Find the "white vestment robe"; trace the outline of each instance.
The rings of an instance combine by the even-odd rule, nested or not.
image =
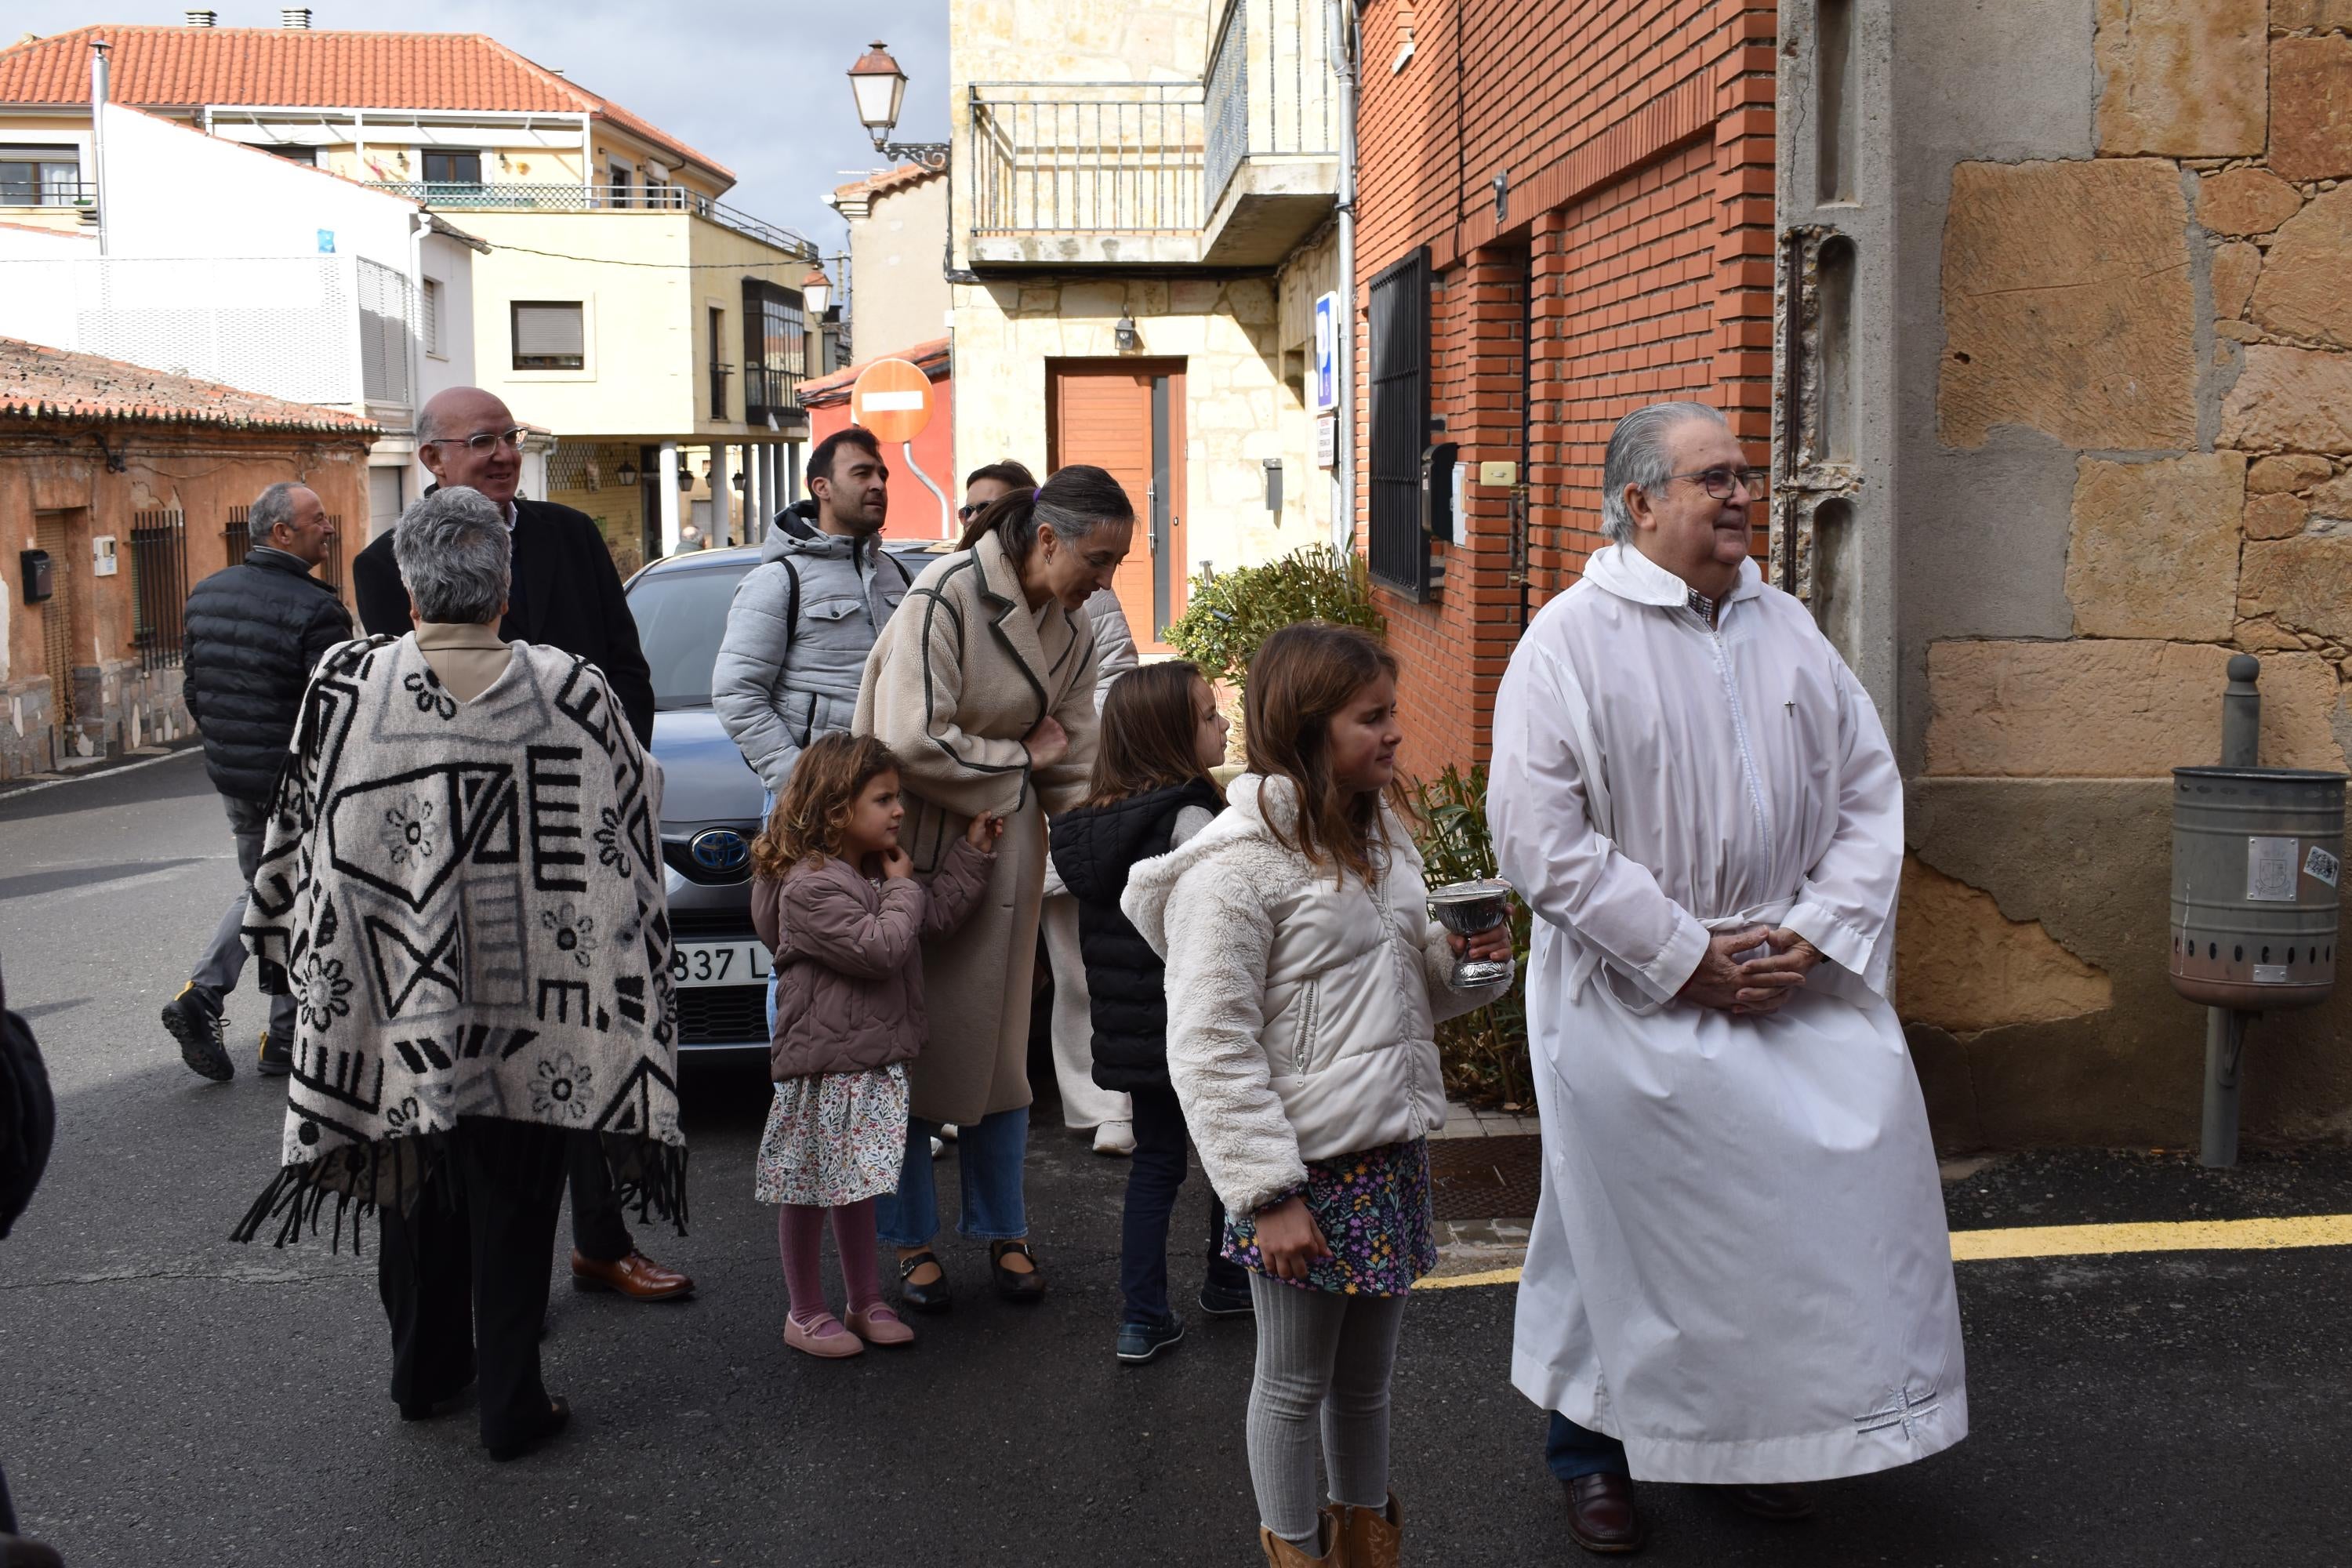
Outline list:
[[[1517,1306],[1513,1383],[1538,1405],[1623,1441],[1635,1479],[1711,1484],[1800,1482],[1889,1468],[1949,1447],[1968,1430],[1961,1334],[1938,1173],[1908,1047],[1887,997],[1903,847],[1901,779],[1871,701],[1802,607],[1746,564],[1711,628],[1681,580],[1626,546],[1597,552],[1578,585],[1542,609],[1516,648],[1497,700],[1489,803],[1500,869],[1538,916],[1526,983],[1546,1172]],[[1747,1017],[1675,1001],[1714,931],[1753,924],[1790,926],[1825,956],[1778,1013]]]

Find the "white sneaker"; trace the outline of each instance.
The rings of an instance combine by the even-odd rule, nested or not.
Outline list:
[[[1093,1142],[1093,1152],[1100,1155],[1118,1157],[1132,1156],[1136,1146],[1130,1121],[1109,1121],[1097,1125]]]
[[[937,1136],[948,1142],[958,1142],[959,1131],[957,1124],[951,1122],[940,1123]]]
[[[942,1156],[946,1145],[940,1137],[933,1136],[929,1139],[930,1155],[933,1160],[937,1160]]]

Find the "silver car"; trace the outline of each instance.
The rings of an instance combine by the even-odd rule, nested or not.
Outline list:
[[[731,600],[739,581],[761,561],[758,546],[677,553],[649,564],[631,579],[625,590],[649,668],[656,703],[653,751],[665,774],[661,837],[676,951],[672,973],[678,1000],[681,1049],[699,1052],[766,1050],[765,996],[772,956],[754,936],[750,915],[750,841],[760,830],[766,793],[711,708],[711,676]],[[884,546],[916,576],[934,559],[927,542],[889,542]]]

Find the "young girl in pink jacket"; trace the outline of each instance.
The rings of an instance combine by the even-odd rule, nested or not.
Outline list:
[[[1003,819],[978,817],[928,885],[915,879],[910,858],[898,845],[903,812],[896,758],[879,740],[835,732],[805,748],[753,849],[752,920],[758,934],[774,953],[778,984],[770,1059],[776,1094],[758,1157],[754,1196],[780,1205],[779,1243],[788,1297],[785,1344],[828,1360],[860,1354],[866,1344],[907,1345],[915,1336],[880,1296],[873,1199],[897,1189],[910,1108],[906,1067],[927,1037],[919,942],[954,930],[982,898]],[[820,1238],[829,1212],[848,1298],[845,1323],[827,1310],[822,1281]]]

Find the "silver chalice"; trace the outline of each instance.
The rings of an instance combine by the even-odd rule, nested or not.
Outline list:
[[[1431,913],[1450,933],[1466,938],[1498,927],[1507,921],[1513,890],[1507,883],[1495,879],[1480,879],[1449,884],[1429,891],[1428,901]],[[1456,955],[1448,981],[1455,989],[1477,989],[1507,978],[1513,972],[1510,959],[1473,959],[1465,953]]]

